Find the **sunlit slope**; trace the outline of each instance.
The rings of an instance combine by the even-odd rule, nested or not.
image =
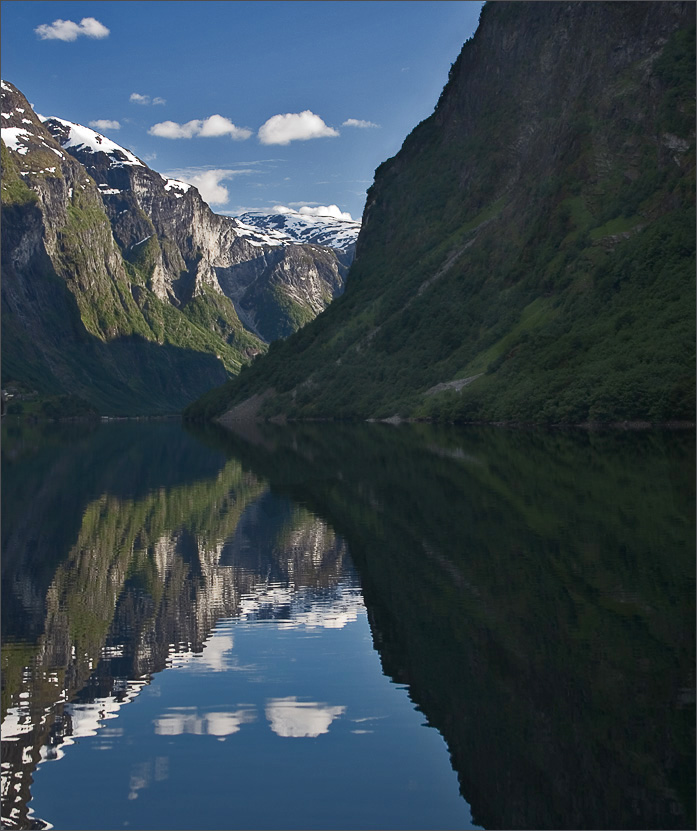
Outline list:
[[[356,256],[344,294],[314,322],[283,343],[278,343],[234,380],[204,396],[186,412],[193,417],[216,417],[252,396],[268,392],[260,413],[267,416],[357,418],[399,415],[461,420],[513,420],[557,422],[694,419],[695,89],[694,4],[650,3],[497,3],[485,5],[477,34],[463,46],[433,115],[414,129],[397,155],[380,166],[368,195]]]

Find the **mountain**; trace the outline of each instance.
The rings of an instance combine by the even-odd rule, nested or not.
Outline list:
[[[3,381],[47,395],[70,395],[82,410],[93,408],[115,414],[141,414],[176,411],[212,386],[235,374],[274,338],[287,336],[316,315],[342,291],[350,255],[319,245],[260,245],[245,238],[245,229],[232,218],[215,215],[194,187],[161,176],[126,149],[90,129],[59,118],[39,119],[18,89],[2,81],[2,259]]]
[[[260,211],[252,211],[241,214],[237,217],[239,232],[250,240],[269,245],[282,245],[302,243],[327,246],[348,253],[352,256],[361,225],[359,221],[341,219],[331,216],[306,214],[286,208],[281,212],[271,214]]]
[[[254,363],[236,380],[206,395],[186,412],[191,417],[217,417],[246,400],[264,416],[355,418],[406,416],[447,420],[570,423],[636,420],[694,419],[695,91],[695,4],[675,2],[497,2],[484,5],[478,30],[462,48],[432,115],[411,131],[398,154],[378,167],[368,196],[346,291],[321,317]]]

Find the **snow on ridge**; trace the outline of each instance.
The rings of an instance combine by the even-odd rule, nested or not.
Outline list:
[[[68,147],[82,147],[95,152],[102,152],[108,155],[112,155],[116,152],[122,153],[126,160],[116,160],[123,164],[137,166],[145,166],[134,154],[94,130],[58,117],[51,117],[51,120],[58,122],[69,129],[68,139],[61,146]]]
[[[252,245],[258,247],[262,245],[279,246],[294,243],[293,238],[286,234],[273,230],[264,230],[235,218],[237,234],[246,239]]]
[[[180,190],[186,193],[191,187],[190,183],[183,182],[179,180],[173,179],[167,179],[164,188],[167,191],[174,189]]]

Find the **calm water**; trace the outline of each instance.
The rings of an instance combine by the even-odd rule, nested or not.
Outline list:
[[[167,422],[26,426],[4,421],[2,449],[2,816],[8,828],[236,829],[695,828],[695,599],[694,436],[686,433],[557,433],[387,425],[252,427],[240,434]]]

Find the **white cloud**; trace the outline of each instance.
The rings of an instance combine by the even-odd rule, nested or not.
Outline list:
[[[273,144],[286,145],[295,140],[301,140],[340,135],[337,131],[327,125],[319,116],[308,110],[299,113],[290,113],[274,115],[261,126],[258,132],[258,137],[261,143],[266,145]]]
[[[204,137],[213,136],[229,135],[234,140],[244,140],[248,138],[252,135],[252,131],[248,129],[237,127],[228,119],[218,114],[214,114],[203,121],[199,135]]]
[[[153,125],[147,132],[152,135],[171,139],[190,138],[199,133],[201,128],[202,122],[199,120],[192,120],[182,125],[172,121],[166,121]]]
[[[166,99],[158,96],[153,98],[146,94],[145,95],[133,92],[130,96],[129,100],[134,103],[145,105],[153,104],[154,105],[163,105],[166,103]]]
[[[147,131],[152,135],[171,139],[190,138],[195,136],[210,137],[229,135],[234,140],[245,140],[251,136],[252,131],[244,128],[239,128],[228,119],[216,114],[203,120],[197,119],[181,124],[171,121],[165,121],[154,125]]]
[[[81,35],[96,39],[101,39],[107,37],[111,31],[95,18],[89,17],[81,20],[79,24],[69,20],[56,19],[52,24],[40,24],[34,31],[41,40],[55,39],[67,42],[75,41]]]
[[[294,210],[293,208],[278,204],[274,205],[272,209],[274,213],[289,214],[298,214],[308,216],[322,216],[349,221],[353,221],[350,213],[343,211],[336,205],[323,206],[316,203],[304,203],[294,202],[290,205],[300,205],[299,210]]]
[[[344,126],[362,128],[376,128],[381,126],[377,124],[370,121],[362,120],[361,119],[349,118],[341,125]]]
[[[119,130],[121,125],[117,120],[100,119],[89,122],[89,126],[98,130]]]
[[[170,171],[161,175],[166,177],[180,180],[196,187],[204,200],[210,205],[226,204],[229,198],[229,190],[220,183],[236,176],[253,172],[249,170],[216,169],[206,170],[194,169]]]

